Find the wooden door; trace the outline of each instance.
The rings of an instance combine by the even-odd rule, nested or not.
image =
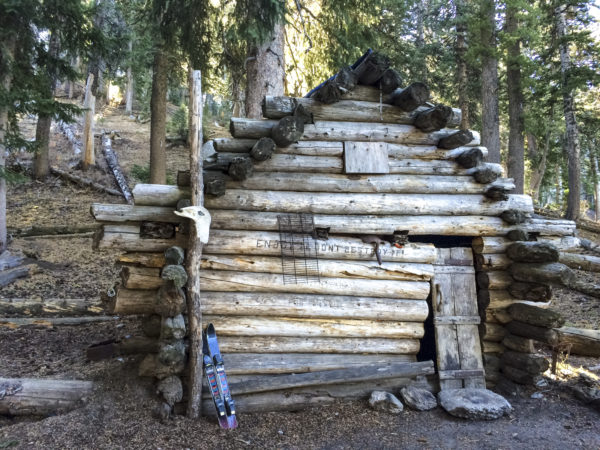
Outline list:
[[[471,254],[463,249],[439,249],[438,265],[434,266],[435,275],[432,281],[432,304],[436,342],[438,372],[441,390],[468,387],[485,388],[485,382],[478,326],[480,319],[478,312],[474,269]],[[445,265],[447,262],[454,265]]]

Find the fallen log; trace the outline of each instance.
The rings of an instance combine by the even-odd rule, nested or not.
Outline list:
[[[43,416],[52,415],[66,412],[82,406],[92,394],[93,386],[92,381],[13,378],[0,378],[0,414],[14,416],[32,415]]]
[[[410,112],[406,112],[395,106],[379,103],[379,99],[371,101],[341,100],[334,104],[325,104],[310,98],[299,98],[266,96],[263,102],[263,116],[270,119],[278,119],[292,114],[297,105],[301,105],[308,111],[313,114],[314,120],[362,122],[382,122],[411,125],[418,114],[428,111],[429,107],[424,106]],[[447,121],[447,127],[457,127],[460,122],[460,109],[450,110],[451,117]],[[216,146],[218,151],[222,151]]]
[[[507,310],[513,320],[535,326],[547,328],[554,328],[562,326],[566,320],[557,312],[550,309],[544,309],[530,305],[524,304],[515,304],[510,306]]]
[[[20,266],[17,267],[0,271],[0,287],[4,287],[18,279],[23,278],[28,276],[31,268],[30,266]]]
[[[389,215],[399,214],[416,215],[472,215],[477,214],[495,216],[507,209],[516,209],[533,212],[532,198],[522,195],[511,195],[507,201],[490,203],[484,196],[471,195],[421,194],[366,194],[358,193],[351,196],[352,202],[348,202],[349,194],[325,193],[310,193],[286,191],[241,190],[230,189],[222,197],[206,199],[206,207],[210,210],[222,209],[271,212],[276,211],[284,211],[291,213],[338,214],[342,215],[373,214],[384,212]]]
[[[73,156],[78,157],[82,152],[82,142],[76,137],[76,133],[73,128],[73,124],[68,124],[61,120],[56,123],[59,129],[65,136],[71,145],[73,150]]]
[[[74,183],[83,186],[92,188],[108,194],[123,197],[122,193],[118,191],[104,186],[91,180],[72,174],[55,167],[51,167],[50,170],[51,173]]]
[[[600,357],[600,330],[595,330],[571,327],[561,327],[556,330],[559,336],[559,340],[560,344],[570,344],[570,353],[586,356]]]
[[[423,362],[403,362],[380,366],[374,365],[359,366],[348,369],[342,369],[294,374],[263,378],[254,380],[247,380],[242,382],[230,384],[230,389],[238,395],[261,392],[265,392],[313,386],[319,386],[335,384],[354,383],[394,378],[409,378],[427,375],[435,373],[432,360]]]
[[[133,197],[132,195],[126,179],[122,172],[116,155],[112,149],[111,139],[109,135],[103,133],[102,138],[102,147],[105,158],[125,199],[129,204],[133,204]]]
[[[428,311],[426,303],[422,300],[394,299],[367,297],[287,294],[220,292],[205,292],[203,296],[202,313],[210,315],[265,316],[280,316],[331,319],[355,319],[411,321],[417,322],[425,320]],[[110,311],[115,314],[154,314],[155,294],[142,290],[133,290],[120,288],[114,298]]]
[[[18,229],[12,228],[8,228],[8,233],[15,238],[36,236],[37,237],[45,236],[66,235],[84,234],[94,232],[100,229],[102,225],[96,224],[90,225],[78,225],[56,226],[52,227],[34,226]]]
[[[369,296],[387,298],[426,299],[429,293],[429,282],[409,281],[371,280],[343,278],[329,278],[321,277],[319,283],[284,284],[282,275],[272,274],[225,271],[205,270],[199,276],[205,291],[244,292],[271,292],[307,294],[342,295]]]
[[[315,121],[315,124],[306,124],[301,140],[324,141],[378,141],[402,144],[431,145],[439,145],[441,139],[443,148],[450,149],[467,145],[480,145],[480,138],[478,132],[461,133],[460,137],[455,135],[450,141],[443,139],[456,134],[455,130],[445,129],[430,133],[423,133],[415,127],[410,125],[387,123]],[[263,120],[239,118],[232,118],[230,124],[230,131],[234,138],[257,139],[271,136],[271,130],[278,122],[274,120]]]
[[[81,298],[82,299],[64,299],[60,298],[40,299],[10,298],[0,300],[0,316],[26,315],[33,316],[57,314],[64,315],[102,314],[103,310],[102,306],[98,301]]]
[[[118,317],[98,316],[93,316],[89,317],[84,316],[80,317],[76,317],[42,318],[0,318],[0,328],[15,329],[23,327],[27,327],[36,328],[45,327],[49,328],[57,326],[72,326],[83,325],[91,323],[102,322],[115,321],[119,319]]]
[[[588,255],[583,255],[575,253],[568,253],[562,252],[559,254],[558,261],[563,264],[564,264],[573,269],[595,272],[600,272],[600,257]]]

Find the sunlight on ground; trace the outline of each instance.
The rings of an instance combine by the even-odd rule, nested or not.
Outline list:
[[[587,377],[587,378],[597,382],[600,381],[600,377],[596,374],[588,370],[581,366],[577,367],[570,364],[565,360],[557,362],[557,371],[556,375],[552,374],[549,368],[543,375],[555,381],[567,381],[575,379],[581,376]]]

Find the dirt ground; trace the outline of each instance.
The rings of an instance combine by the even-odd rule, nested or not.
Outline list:
[[[469,422],[453,418],[439,409],[428,412],[404,411],[399,417],[371,411],[365,401],[340,403],[333,406],[292,413],[241,415],[239,429],[227,432],[219,429],[215,422],[207,419],[192,421],[180,416],[164,424],[154,417],[153,411],[158,404],[151,380],[136,377],[139,357],[118,358],[97,362],[86,361],[85,349],[93,343],[140,334],[137,320],[116,318],[109,322],[73,327],[58,327],[51,329],[0,329],[0,377],[45,377],[93,380],[97,387],[85,406],[67,414],[44,418],[0,418],[0,448],[86,449],[143,448],[167,449],[310,448],[344,449],[349,448],[536,448],[553,449],[576,448],[600,448],[600,413],[577,400],[569,387],[580,383],[582,376],[597,377],[600,373],[600,359],[572,357],[560,364],[558,377],[547,377],[548,386],[539,389],[506,384],[498,389],[515,408],[511,415],[492,422],[481,421]],[[92,236],[80,235],[67,237],[15,238],[9,249],[23,251],[35,265],[35,273],[0,290],[0,298],[83,298],[95,300],[112,285],[116,277],[115,252],[92,252]],[[94,225],[89,209],[92,202],[121,203],[121,199],[50,177],[46,183],[30,182],[10,188],[8,196],[8,225],[12,230],[34,226]],[[113,143],[125,172],[129,175],[133,167],[148,159],[148,126],[139,124],[114,108],[104,108],[97,129],[118,130],[120,137]],[[569,325],[596,328],[600,323],[600,303],[597,299],[564,289],[556,289],[555,306],[567,319]],[[70,145],[59,133],[53,133],[53,164],[67,168]],[[168,149],[169,173],[171,177],[188,162],[185,148]],[[89,175],[97,181],[116,188],[111,177],[100,168]],[[599,282],[597,274],[580,273],[589,280]],[[536,392],[542,393],[542,398],[530,398]],[[130,176],[130,186],[140,181]],[[599,236],[585,235],[596,242]]]

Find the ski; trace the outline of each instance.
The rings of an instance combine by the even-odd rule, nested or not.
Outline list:
[[[204,332],[203,349],[206,345],[208,352],[204,351],[205,357],[208,356],[205,365],[206,366],[209,358],[212,363],[213,373],[216,382],[219,398],[223,405],[225,414],[223,416],[218,408],[217,411],[220,425],[224,428],[236,428],[238,424],[236,415],[235,404],[231,396],[228,384],[223,361],[220,351],[215,330],[213,324],[209,324]],[[211,384],[211,392],[214,390]]]
[[[203,344],[203,364],[204,370],[215,408],[220,426],[227,429],[228,423],[226,413],[225,405],[219,390],[216,371],[213,361],[210,355],[210,351],[208,345],[208,341],[204,335]]]

